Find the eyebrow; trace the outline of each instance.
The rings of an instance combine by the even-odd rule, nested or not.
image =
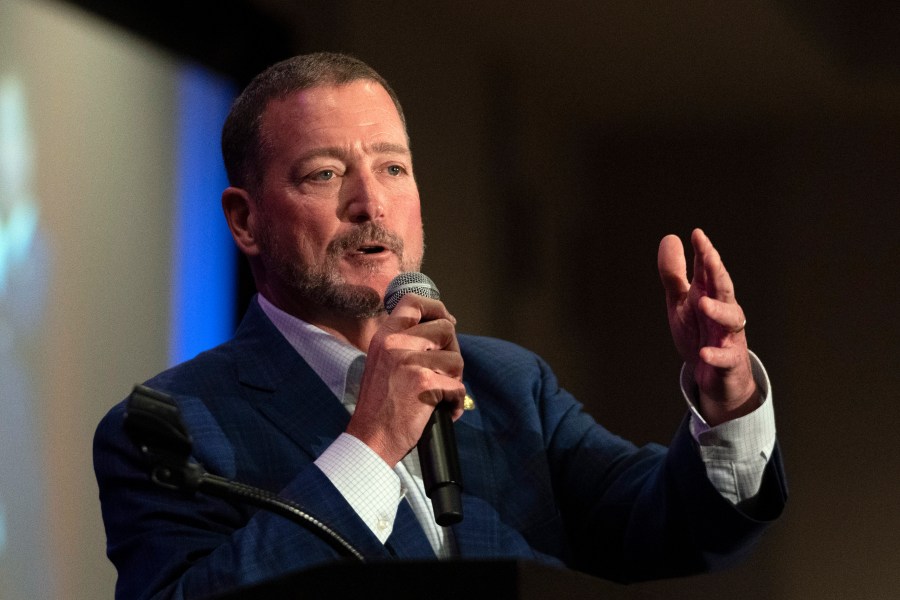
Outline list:
[[[348,153],[345,148],[337,146],[328,146],[326,147],[316,148],[301,156],[297,161],[300,162],[310,159],[320,157],[331,157],[339,159],[345,159]],[[405,145],[392,142],[379,142],[365,147],[365,151],[382,154],[397,154],[411,156],[411,150]]]

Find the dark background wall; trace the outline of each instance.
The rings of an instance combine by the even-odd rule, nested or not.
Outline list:
[[[660,3],[614,0],[606,2],[395,2],[262,0],[168,8],[170,3],[109,3],[95,0],[80,2],[241,78],[288,53],[323,49],[353,52],[382,72],[401,95],[409,121],[428,234],[427,272],[437,281],[462,330],[507,337],[548,357],[561,379],[607,427],[638,442],[667,441],[684,410],[677,389],[678,359],[669,339],[655,260],[658,240],[670,231],[686,238],[694,226],[704,227],[723,254],[749,319],[748,338],[772,376],[780,437],[793,493],[786,513],[747,564],[725,574],[648,585],[667,598],[888,598],[900,591],[900,468],[897,286],[900,165],[900,16],[897,3],[795,0],[724,3],[700,0]],[[141,14],[165,15],[153,26]]]

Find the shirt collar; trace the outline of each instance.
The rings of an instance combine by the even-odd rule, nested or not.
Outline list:
[[[268,301],[262,294],[258,294],[259,305],[278,330],[345,406],[354,405],[365,355],[362,351],[340,340],[321,329],[281,310]],[[353,371],[348,379],[352,366]]]

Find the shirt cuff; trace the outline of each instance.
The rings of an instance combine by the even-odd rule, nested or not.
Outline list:
[[[697,408],[698,401],[696,385],[684,366],[681,375],[682,392],[691,412],[690,431],[698,445],[701,457],[705,464],[709,479],[720,493],[735,505],[748,500],[756,496],[760,488],[765,467],[774,450],[776,433],[771,385],[767,373],[757,356],[750,351],[752,375],[762,398],[760,406],[748,415],[711,427],[705,421]]]
[[[370,448],[358,439],[346,433],[342,433],[314,462],[332,483],[377,538],[384,544],[392,532],[398,507],[402,495],[400,481],[396,473]]]

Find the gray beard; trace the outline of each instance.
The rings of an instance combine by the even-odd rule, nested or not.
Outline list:
[[[291,286],[304,301],[314,305],[327,308],[345,316],[357,319],[366,319],[376,317],[385,310],[381,299],[375,291],[368,287],[351,285],[345,282],[335,273],[329,273],[320,271],[310,272],[297,272],[292,273],[292,279],[288,281]]]
[[[358,319],[374,318],[384,312],[383,299],[369,287],[348,284],[339,273],[338,264],[342,256],[348,249],[355,248],[367,241],[373,241],[394,252],[399,258],[401,272],[418,271],[421,267],[421,260],[409,265],[404,252],[404,243],[400,237],[374,222],[366,222],[339,238],[332,241],[327,248],[325,261],[308,269],[302,269],[270,231],[265,231],[260,241],[263,252],[269,257],[265,266],[291,288],[295,294],[303,303],[327,309],[347,317]],[[367,266],[374,273],[380,265],[372,260]]]

